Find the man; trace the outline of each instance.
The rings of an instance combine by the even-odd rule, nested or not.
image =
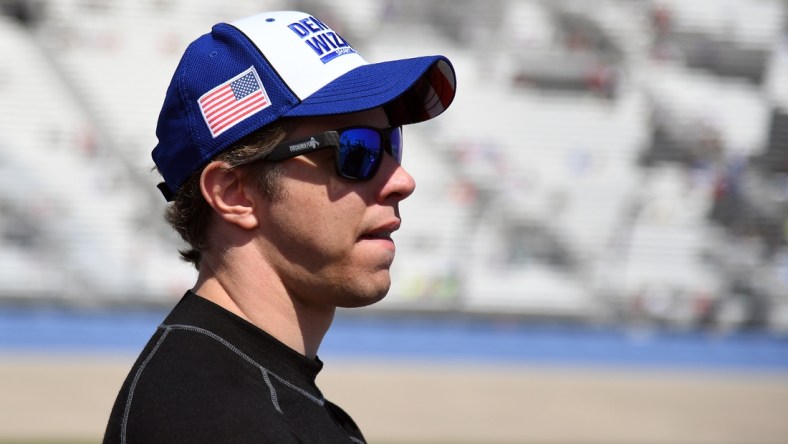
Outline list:
[[[361,431],[347,414],[324,398],[314,381],[322,365],[316,354],[337,307],[361,307],[381,300],[388,291],[395,248],[390,235],[400,227],[398,204],[414,191],[415,181],[400,165],[402,150],[401,125],[427,120],[440,114],[454,100],[455,74],[447,58],[436,56],[367,64],[345,40],[316,18],[300,12],[265,13],[217,26],[188,46],[169,86],[159,120],[153,158],[164,181],[159,187],[170,203],[166,218],[190,246],[181,256],[198,267],[198,280],[159,327],[133,366],[116,400],[103,442],[141,443],[174,442],[267,442],[276,443],[365,442]]]

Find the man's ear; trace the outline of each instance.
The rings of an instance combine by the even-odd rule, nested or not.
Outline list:
[[[226,162],[213,161],[206,166],[201,173],[200,182],[201,191],[206,201],[221,219],[245,229],[257,228],[258,222],[255,212],[255,204],[258,196],[252,193],[251,187],[245,186],[243,172],[229,167]]]

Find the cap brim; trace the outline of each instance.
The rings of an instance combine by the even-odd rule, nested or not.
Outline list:
[[[443,112],[455,98],[456,80],[454,69],[448,59],[442,56],[429,56],[363,65],[352,70],[334,80],[305,99],[286,114],[287,117],[319,116],[357,112],[385,106],[392,126],[421,122],[435,117]]]

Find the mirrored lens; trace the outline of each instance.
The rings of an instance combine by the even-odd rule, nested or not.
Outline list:
[[[391,154],[399,165],[402,161],[403,144],[402,139],[402,127],[397,127],[392,129],[390,134],[391,150]]]
[[[381,154],[381,139],[379,133],[373,129],[365,128],[357,128],[341,132],[338,151],[339,151],[337,160],[340,173],[347,178],[368,179],[375,170],[378,159]]]

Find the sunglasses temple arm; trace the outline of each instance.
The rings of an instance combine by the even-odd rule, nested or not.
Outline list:
[[[302,155],[325,148],[334,147],[339,146],[339,135],[337,131],[329,131],[298,140],[283,143],[276,146],[269,154],[263,158],[267,161],[279,161]]]

